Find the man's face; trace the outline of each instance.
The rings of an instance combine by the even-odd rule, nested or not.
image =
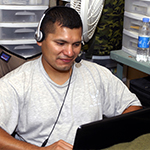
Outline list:
[[[49,33],[47,37],[41,42],[37,44],[40,46],[41,46],[43,55],[42,60],[44,67],[47,72],[52,71],[58,71],[60,72],[69,71],[74,62],[75,58],[77,57],[80,52],[81,48],[81,42],[82,30],[81,28],[75,29],[70,29],[66,27],[62,27],[55,24],[56,28],[54,33]]]

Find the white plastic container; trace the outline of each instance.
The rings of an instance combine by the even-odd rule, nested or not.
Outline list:
[[[16,39],[34,39],[34,35],[38,25],[38,23],[0,23],[0,40]]]
[[[7,49],[11,52],[17,55],[25,58],[29,58],[39,54],[41,53],[41,47],[37,45],[36,41],[34,40],[0,40],[0,45],[4,46]]]
[[[0,5],[0,22],[4,23],[5,22],[13,23],[16,22],[39,22],[44,12],[48,7],[46,6],[18,6],[4,5]]]
[[[150,18],[150,17],[148,17],[144,15],[137,14],[125,11],[124,14],[124,26],[123,24],[124,28],[124,29],[132,31],[139,33],[139,29],[142,24],[142,19],[145,18]]]
[[[144,14],[142,15],[150,16],[150,0],[126,0],[125,3],[125,11],[131,12],[139,14]]]
[[[61,0],[65,2],[70,2],[70,0]]]
[[[47,5],[48,7],[49,3],[49,0],[0,0],[0,5]]]
[[[131,49],[129,50],[134,52],[132,53],[136,53],[137,49],[138,39],[138,33],[124,29],[123,30],[123,36],[122,43],[122,47],[125,47],[127,49]]]
[[[136,51],[131,49],[125,48],[127,47],[122,46],[122,50],[127,53],[131,55],[132,56],[136,57]]]

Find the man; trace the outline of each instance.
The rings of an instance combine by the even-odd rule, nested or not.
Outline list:
[[[36,43],[42,48],[42,56],[38,59],[26,63],[3,77],[0,81],[0,142],[0,149],[10,150],[36,150],[40,149],[44,150],[59,149],[59,150],[63,149],[68,150],[72,148],[77,127],[82,124],[102,119],[103,114],[108,117],[114,116],[141,108],[141,104],[135,95],[129,92],[129,91],[125,85],[107,69],[99,65],[86,61],[82,60],[78,63],[74,62],[80,52],[82,39],[82,25],[81,18],[75,10],[67,7],[55,7],[48,10],[41,24],[41,29],[43,36],[42,41]],[[15,138],[9,135],[15,131]]]

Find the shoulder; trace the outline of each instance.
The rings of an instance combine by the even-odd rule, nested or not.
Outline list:
[[[98,75],[103,74],[101,75],[106,74],[104,75],[112,74],[110,70],[107,68],[94,62],[83,60],[81,62],[81,69],[87,71],[88,71],[93,74],[100,74]]]
[[[76,69],[79,75],[81,75],[88,80],[91,79],[89,78],[96,80],[94,81],[100,84],[103,84],[104,86],[117,84],[117,83],[121,81],[107,68],[103,66],[96,63],[84,60],[82,60],[81,63],[81,67],[80,67]]]
[[[31,76],[36,69],[40,67],[38,67],[40,60],[40,58],[30,61],[27,62],[15,69],[7,74],[3,77],[0,79],[3,81],[10,81],[8,80],[12,81],[16,81],[23,80],[26,78],[26,79]]]

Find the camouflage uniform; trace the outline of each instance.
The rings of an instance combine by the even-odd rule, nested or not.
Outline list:
[[[82,47],[82,50],[87,52],[87,57],[91,57],[93,55],[109,55],[111,50],[114,50],[121,49],[122,45],[122,35],[123,25],[124,7],[124,0],[105,0],[104,6],[101,17],[94,35],[92,39]]]

